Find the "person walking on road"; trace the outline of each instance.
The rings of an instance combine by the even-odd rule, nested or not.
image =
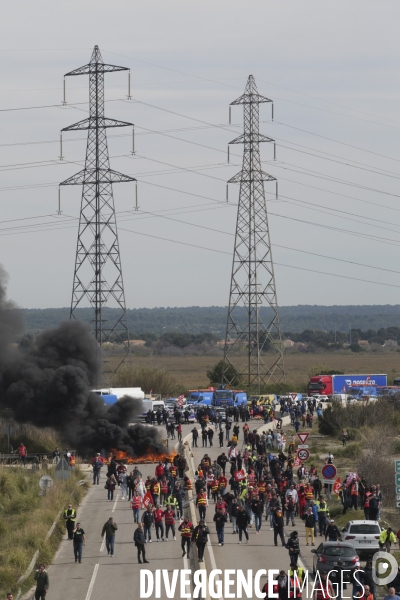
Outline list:
[[[76,527],[73,532],[73,544],[75,560],[75,564],[77,562],[82,563],[82,551],[83,547],[86,543],[85,532],[81,527],[80,523],[77,523]]]
[[[227,517],[226,513],[223,512],[221,508],[218,508],[213,518],[214,523],[215,521],[217,535],[219,546],[223,546],[224,544],[224,530],[225,524],[227,521]]]
[[[139,523],[140,514],[140,510],[142,505],[142,499],[137,490],[135,490],[132,499],[131,503],[131,507],[133,512],[134,523]]]
[[[283,547],[287,546],[286,545],[284,533],[284,521],[283,514],[281,510],[276,510],[274,513],[274,545],[276,546],[278,545],[277,540],[279,535]]]
[[[163,524],[164,513],[159,504],[157,504],[153,514],[154,516],[155,530],[156,532],[157,542],[162,541],[164,541],[164,522]]]
[[[385,551],[389,553],[390,553],[391,549],[391,545],[392,543],[397,544],[397,539],[392,530],[390,527],[386,529],[383,529],[380,535],[379,540],[379,547],[381,551]]]
[[[325,541],[337,541],[341,538],[341,533],[335,523],[333,519],[331,519],[329,524],[325,532]]]
[[[154,517],[151,504],[150,506],[149,504],[146,510],[143,514],[141,520],[144,526],[144,534],[146,540],[150,543],[152,542],[151,535],[151,529],[154,523]]]
[[[92,464],[93,474],[93,485],[99,484],[101,469],[103,466],[103,461],[101,458],[100,453],[97,453],[97,454]]]
[[[45,568],[45,564],[41,563],[39,567],[35,574],[34,578],[36,582],[35,600],[45,600],[47,592],[49,588],[49,577],[47,572]]]
[[[108,501],[112,501],[114,497],[114,492],[116,488],[117,484],[117,482],[116,478],[114,474],[111,474],[109,478],[108,478],[106,482],[105,487],[108,491]]]
[[[118,528],[117,524],[114,521],[111,516],[103,526],[101,536],[103,539],[105,534],[105,540],[107,551],[107,555],[114,556],[115,533]]]
[[[239,544],[243,543],[242,542],[242,535],[244,532],[246,539],[246,544],[248,544],[249,538],[247,528],[250,522],[250,518],[248,514],[244,510],[244,506],[239,506],[236,520],[239,536]]]
[[[210,532],[208,528],[205,524],[204,520],[200,520],[198,524],[193,531],[192,538],[192,542],[196,543],[198,554],[198,562],[204,562],[204,550],[206,545],[208,541],[208,535],[210,535]]]
[[[164,512],[164,517],[166,529],[165,536],[166,541],[168,541],[168,536],[170,529],[172,532],[174,542],[176,540],[175,525],[175,513],[172,507],[168,506],[166,510]]]
[[[196,427],[195,427],[191,430],[192,436],[192,446],[194,447],[198,447],[197,443],[198,437],[199,436],[198,431]]]
[[[189,518],[185,515],[183,522],[179,525],[178,529],[181,533],[181,538],[182,558],[186,555],[189,560],[190,554],[191,543],[193,532],[193,524],[189,520]]]
[[[75,528],[76,515],[76,511],[72,506],[72,504],[69,504],[67,508],[64,512],[63,517],[66,524],[66,528],[68,535],[68,539],[72,540],[73,538],[73,531]]]
[[[297,566],[298,557],[301,556],[300,547],[298,536],[298,531],[293,531],[290,535],[286,546],[289,552],[290,563]]]
[[[311,507],[309,507],[305,516],[305,522],[306,540],[306,544],[308,547],[309,543],[309,539],[311,539],[311,545],[314,546],[314,534],[315,520],[315,516]]]
[[[133,538],[135,545],[137,548],[138,564],[146,563],[150,563],[146,558],[145,549],[145,545],[146,541],[143,529],[143,524],[138,522],[138,526],[134,533]],[[142,556],[143,562],[141,559]]]

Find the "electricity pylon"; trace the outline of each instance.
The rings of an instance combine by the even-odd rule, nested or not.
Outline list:
[[[124,289],[112,185],[113,183],[137,181],[133,178],[110,169],[106,132],[106,128],[132,126],[131,123],[104,117],[104,74],[120,71],[130,71],[125,67],[104,64],[99,48],[95,45],[89,64],[67,73],[64,77],[83,75],[89,75],[89,117],[61,131],[88,130],[85,168],[59,185],[82,185],[82,193],[70,318],[76,319],[76,308],[89,304],[93,311],[91,322],[100,350],[105,342],[115,342],[123,346],[124,352],[116,367],[110,370],[103,358],[103,374],[109,371],[115,372],[128,356],[130,349]],[[103,309],[109,304],[118,308],[117,314],[108,312]]]
[[[232,271],[224,353],[223,381],[228,384],[232,384],[234,377],[234,366],[243,385],[255,386],[259,391],[261,385],[269,383],[278,383],[285,379],[283,352],[282,348],[277,297],[264,186],[264,181],[277,181],[274,177],[262,171],[261,167],[259,146],[260,142],[274,142],[272,139],[259,133],[259,104],[273,102],[258,93],[254,78],[250,75],[247,82],[244,94],[230,105],[244,105],[244,133],[232,141],[231,144],[244,144],[244,149],[242,170],[227,183],[239,183],[240,187]],[[233,362],[236,349],[239,355],[246,349],[246,362],[238,366],[238,361]],[[247,317],[238,309],[243,306]]]

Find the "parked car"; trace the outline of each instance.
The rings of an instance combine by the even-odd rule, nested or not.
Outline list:
[[[351,572],[353,571],[357,562],[359,562],[359,557],[351,542],[323,542],[315,549],[310,550],[314,554],[313,561],[313,574],[315,575],[317,571],[320,572],[328,572],[336,568],[340,567],[341,570],[345,570],[343,577],[343,581],[350,581]]]
[[[378,521],[370,520],[350,520],[341,531],[342,533],[343,540],[350,542],[356,551],[360,554],[373,554],[379,550],[379,539],[381,532],[381,528]]]

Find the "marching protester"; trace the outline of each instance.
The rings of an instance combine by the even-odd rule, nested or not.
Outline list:
[[[66,526],[67,533],[68,535],[68,539],[72,540],[73,538],[73,531],[75,528],[76,515],[76,511],[72,506],[72,504],[69,504],[67,508],[64,512],[63,516]]]
[[[82,563],[82,550],[84,545],[86,545],[86,539],[84,530],[81,527],[80,523],[77,523],[76,527],[73,531],[73,545],[74,551],[75,563],[77,562]]]
[[[143,523],[138,523],[138,526],[134,533],[133,539],[135,544],[137,548],[138,564],[146,563],[150,563],[146,558],[145,547],[146,541],[143,529]]]
[[[194,528],[192,536],[192,542],[195,542],[198,552],[198,562],[204,562],[204,550],[207,543],[210,532],[204,521],[205,520],[200,520],[199,524]]]
[[[36,582],[35,600],[45,600],[47,593],[49,589],[49,577],[45,567],[45,564],[41,563],[38,569],[35,574],[34,578]]]
[[[183,521],[178,528],[181,533],[181,538],[182,558],[186,555],[189,560],[190,554],[191,543],[193,532],[193,524],[189,520],[189,519],[186,515]]]
[[[107,555],[114,556],[115,533],[118,528],[117,524],[114,521],[111,516],[103,526],[101,536],[103,539],[105,534],[105,540],[107,552]]]

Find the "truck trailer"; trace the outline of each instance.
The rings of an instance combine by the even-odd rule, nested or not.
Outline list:
[[[326,375],[323,374],[310,377],[308,384],[308,395],[311,396],[319,394],[326,396],[330,396],[336,394],[350,394],[355,387],[387,387],[387,374],[381,374],[369,375],[363,374]]]

